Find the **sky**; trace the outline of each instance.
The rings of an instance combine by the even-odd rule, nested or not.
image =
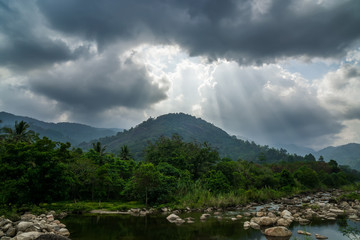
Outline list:
[[[225,130],[230,134],[262,144],[294,144],[318,149],[331,145],[335,146],[360,141],[360,0],[138,0],[60,0],[0,0],[0,110],[52,122],[77,122],[99,127],[131,128],[149,118],[168,113],[182,112],[199,117]]]

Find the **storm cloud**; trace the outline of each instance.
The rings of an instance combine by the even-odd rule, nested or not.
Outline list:
[[[148,118],[171,112],[186,112],[203,118],[223,128],[230,133],[266,144],[293,143],[304,146],[317,147],[360,140],[358,134],[352,134],[360,131],[360,104],[358,96],[360,89],[360,1],[356,0],[172,0],[76,0],[27,0],[0,0],[0,110],[51,121],[74,121],[104,127],[129,128]]]
[[[125,56],[121,58],[111,52],[107,52],[102,55],[85,60],[59,65],[41,74],[32,76],[29,80],[30,89],[34,92],[45,96],[51,99],[56,100],[61,108],[75,112],[82,112],[87,114],[91,114],[111,109],[115,107],[122,107],[140,109],[146,108],[159,101],[166,99],[166,92],[169,84],[167,79],[161,79],[157,82],[149,75],[144,66],[134,62],[132,56]]]
[[[314,1],[280,0],[276,1],[266,0],[247,1],[221,0],[182,1],[176,0],[163,1],[159,0],[149,1],[145,0],[135,1],[126,0],[122,1],[98,1],[94,0],[74,1],[67,0],[59,1],[39,0],[39,6],[41,11],[53,27],[59,31],[92,39],[98,43],[100,50],[108,44],[119,39],[141,39],[141,41],[162,44],[176,43],[187,50],[191,56],[204,56],[210,59],[225,58],[243,64],[259,64],[273,62],[279,59],[296,56],[329,58],[334,57],[344,56],[349,48],[359,39],[360,33],[358,29],[360,22],[360,4],[358,0],[338,1]]]

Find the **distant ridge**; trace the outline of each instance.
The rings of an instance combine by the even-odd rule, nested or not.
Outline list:
[[[0,119],[3,121],[0,123],[0,127],[6,126],[13,127],[15,121],[25,121],[30,125],[30,129],[40,134],[40,136],[45,136],[55,141],[64,142],[70,142],[74,147],[82,142],[91,141],[91,140],[107,136],[115,135],[118,132],[123,130],[121,129],[115,129],[97,128],[82,124],[76,123],[70,123],[66,122],[58,123],[50,123],[41,121],[33,118],[15,115],[10,113],[4,112],[0,112]]]
[[[161,136],[171,137],[174,134],[180,135],[184,141],[195,141],[201,143],[206,142],[219,151],[221,157],[228,157],[234,160],[240,159],[258,162],[261,158],[265,158],[267,162],[282,161],[287,161],[289,157],[284,150],[271,149],[266,146],[261,146],[251,142],[238,139],[234,136],[231,136],[223,130],[204,120],[184,113],[171,113],[154,118],[150,118],[135,127],[120,133],[115,136],[98,139],[102,144],[107,146],[107,150],[115,153],[119,153],[122,146],[127,145],[136,160],[142,160],[144,156],[144,149],[149,141],[155,141]],[[91,148],[91,143],[79,145],[84,148]]]
[[[323,155],[325,161],[328,161],[332,159],[336,160],[339,164],[343,165],[347,165],[355,169],[360,170],[360,144],[356,143],[350,143],[348,144],[335,147],[331,146],[323,149],[313,154],[318,158]]]

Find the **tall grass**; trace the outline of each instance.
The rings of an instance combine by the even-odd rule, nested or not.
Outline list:
[[[198,184],[194,184],[192,188],[186,194],[182,196],[178,196],[177,204],[175,204],[175,207],[180,208],[190,207],[191,208],[198,208],[215,207],[220,208],[233,207],[241,205],[245,205],[251,202],[263,203],[293,194],[297,190],[289,192],[275,190],[270,188],[254,189],[245,190],[243,189],[233,190],[227,193],[221,193],[215,194],[204,188]]]

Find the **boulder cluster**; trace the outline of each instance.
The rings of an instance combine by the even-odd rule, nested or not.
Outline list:
[[[244,228],[246,229],[250,228],[263,230],[263,231],[266,236],[289,237],[293,234],[287,229],[294,221],[302,225],[306,225],[315,219],[332,221],[330,220],[336,220],[339,216],[343,216],[355,221],[360,221],[360,204],[358,200],[338,201],[335,200],[334,195],[340,195],[339,193],[335,192],[331,194],[319,192],[313,195],[303,197],[295,196],[290,199],[286,198],[276,201],[278,208],[277,210],[265,207],[251,214],[252,218],[248,221],[244,222]],[[318,239],[325,239],[328,237],[317,234],[314,235]],[[306,232],[298,231],[298,234],[301,234],[310,236],[313,234]]]
[[[31,214],[26,214],[22,215],[18,221],[12,221],[3,217],[0,217],[0,240],[32,240],[37,239],[41,240],[52,239],[56,240],[67,239],[70,233],[64,224],[54,218],[55,212],[52,211],[47,214],[42,214],[38,216]]]
[[[211,217],[221,220],[227,218],[233,221],[245,219],[242,226],[246,229],[252,228],[260,230],[266,235],[267,239],[290,239],[292,233],[288,228],[292,223],[296,222],[301,225],[306,225],[311,223],[314,219],[330,221],[335,220],[341,216],[356,221],[360,221],[360,202],[357,200],[338,200],[343,192],[337,190],[330,192],[319,192],[314,194],[294,196],[290,198],[285,198],[279,199],[270,204],[255,208],[258,204],[253,203],[246,206],[239,206],[232,210],[243,212],[230,218],[222,213],[229,209],[206,208],[202,210],[204,212],[200,217],[199,221],[205,221]],[[171,211],[167,209],[163,213],[171,213],[167,218],[169,222],[178,224],[189,223],[193,223],[195,219],[182,219],[177,214],[181,213],[179,210]],[[307,232],[301,230],[296,233],[309,236],[314,234]],[[327,239],[327,237],[314,233],[316,239]],[[187,208],[183,213],[190,212]]]

